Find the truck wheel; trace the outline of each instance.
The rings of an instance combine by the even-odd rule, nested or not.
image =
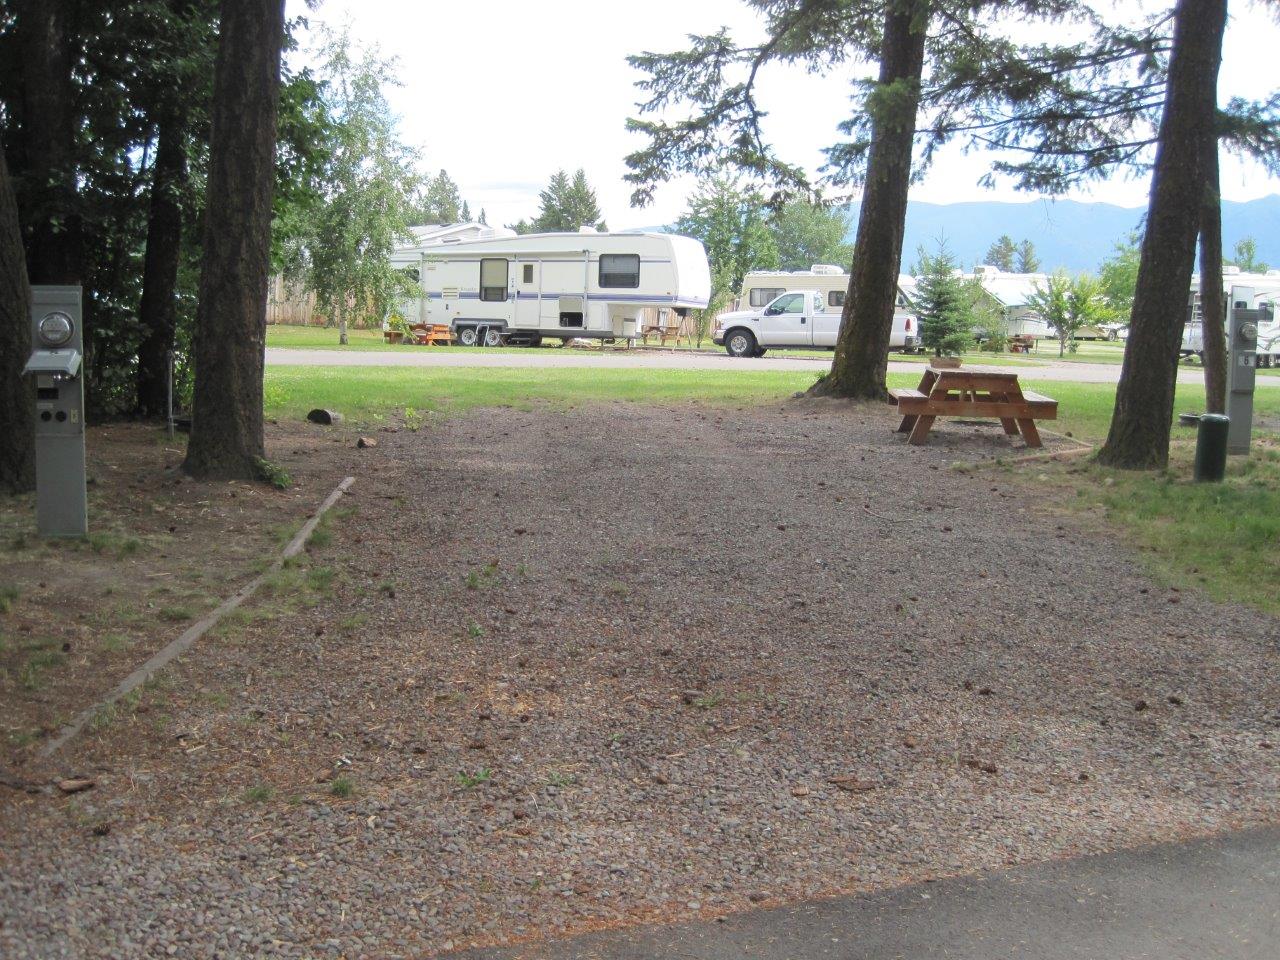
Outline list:
[[[747,357],[754,356],[758,347],[754,336],[749,330],[735,329],[725,339],[726,352],[733,357]]]
[[[496,347],[502,345],[502,332],[497,329],[491,328],[486,331],[484,338],[484,346],[489,347]]]
[[[476,328],[471,326],[467,326],[458,328],[457,335],[458,343],[463,346],[472,347],[476,346],[478,342],[478,332]]]

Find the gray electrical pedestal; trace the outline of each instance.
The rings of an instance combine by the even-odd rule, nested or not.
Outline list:
[[[83,348],[80,286],[32,286],[32,353],[23,372],[34,378],[37,392],[35,431],[36,446],[37,528],[42,537],[84,537],[87,533],[87,510],[82,363]]]
[[[1231,287],[1229,297],[1227,343],[1228,349],[1227,412],[1230,422],[1227,444],[1227,454],[1246,455],[1250,449],[1259,325],[1265,320],[1264,312],[1256,307],[1254,289],[1246,287]]]

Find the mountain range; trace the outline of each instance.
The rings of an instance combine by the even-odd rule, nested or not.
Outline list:
[[[1115,245],[1143,224],[1146,207],[1127,208],[1109,204],[1068,200],[1038,200],[1030,202],[965,202],[943,204],[909,201],[903,250],[903,269],[909,271],[921,247],[934,252],[939,238],[945,238],[947,247],[965,269],[982,262],[987,249],[1001,234],[1008,234],[1016,243],[1029,238],[1034,244],[1044,272],[1062,268],[1072,272],[1096,270],[1100,262],[1111,255]],[[1280,268],[1280,194],[1245,202],[1224,201],[1222,209],[1224,249],[1229,260],[1236,241],[1251,236],[1257,243],[1257,259]],[[856,229],[859,204],[850,205],[850,242]]]

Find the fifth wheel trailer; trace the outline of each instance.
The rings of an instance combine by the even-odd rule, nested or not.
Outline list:
[[[690,310],[706,308],[710,292],[710,273],[705,251],[699,241],[678,235],[647,233],[599,233],[586,229],[578,233],[552,233],[445,243],[423,250],[398,251],[391,259],[394,266],[409,271],[418,281],[422,296],[400,305],[409,322],[449,325],[461,344],[539,343],[545,338],[632,339],[642,330],[641,310],[667,307],[682,316]]]

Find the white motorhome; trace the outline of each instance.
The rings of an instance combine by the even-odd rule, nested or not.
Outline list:
[[[513,343],[536,345],[544,338],[634,339],[642,329],[642,310],[667,307],[682,316],[689,310],[706,307],[710,293],[709,265],[701,243],[688,237],[655,233],[598,233],[586,228],[580,233],[550,233],[442,243],[428,248],[398,250],[391,258],[393,265],[410,272],[418,280],[422,296],[400,306],[409,322],[449,325],[462,345]]]

